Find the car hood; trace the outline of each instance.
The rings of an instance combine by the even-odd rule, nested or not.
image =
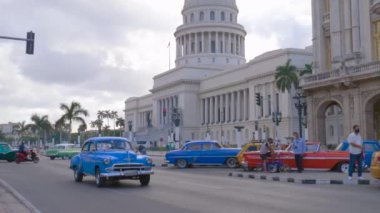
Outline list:
[[[110,158],[114,160],[129,161],[135,161],[137,157],[136,153],[132,151],[108,151],[106,152],[98,152],[99,156],[106,158]]]

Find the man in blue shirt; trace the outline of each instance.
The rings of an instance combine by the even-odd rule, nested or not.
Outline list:
[[[295,162],[297,167],[297,171],[300,173],[304,170],[302,165],[302,161],[303,155],[306,150],[306,145],[304,139],[300,138],[298,133],[297,132],[293,132],[293,145],[292,145],[295,156]]]

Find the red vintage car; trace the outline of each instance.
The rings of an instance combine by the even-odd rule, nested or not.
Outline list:
[[[347,172],[349,165],[349,152],[341,151],[320,151],[320,143],[316,142],[306,142],[307,149],[305,153],[303,159],[303,165],[304,169],[309,170],[326,170],[324,171],[336,170],[342,172]],[[275,155],[273,159],[286,167],[293,169],[296,169],[296,166],[294,156],[294,152],[291,151],[291,145],[285,150],[276,150]],[[253,151],[244,153],[244,160],[242,165],[245,170],[251,170],[257,168],[261,168],[263,163],[262,162],[259,151]]]

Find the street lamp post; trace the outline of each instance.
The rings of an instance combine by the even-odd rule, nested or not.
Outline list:
[[[278,112],[273,112],[272,115],[272,120],[275,124],[275,139],[278,140],[278,128],[279,124],[282,120],[282,113],[277,111]]]
[[[296,96],[295,96],[292,98],[296,100],[295,106],[298,111],[299,123],[299,134],[301,138],[302,136],[302,124],[303,126],[302,119],[302,111],[305,110],[307,105],[305,99],[307,97],[302,94],[302,89],[298,87],[296,90]]]
[[[132,130],[132,126],[133,128],[132,124],[133,124],[131,120],[129,122],[128,120],[128,125],[129,135],[129,139],[131,142],[133,138],[131,137],[133,137]]]

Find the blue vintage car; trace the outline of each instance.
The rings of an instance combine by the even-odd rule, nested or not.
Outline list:
[[[364,166],[368,168],[371,166],[371,162],[373,153],[379,151],[380,151],[380,146],[378,142],[379,141],[371,140],[363,140],[364,158]],[[348,151],[349,147],[347,140],[345,140],[341,144],[340,143],[336,149],[338,151]]]
[[[215,141],[193,141],[186,143],[182,149],[169,152],[165,156],[167,163],[175,165],[179,168],[184,168],[189,167],[193,165],[226,165],[231,168],[235,168],[238,164],[237,163],[237,155],[241,149],[237,148],[224,148],[219,144]]]
[[[81,182],[84,176],[95,176],[96,184],[99,187],[103,186],[107,180],[116,181],[122,179],[130,179],[139,180],[142,186],[147,186],[150,181],[150,175],[154,173],[152,167],[154,166],[150,157],[143,155],[137,155],[131,144],[127,139],[120,137],[94,137],[85,141],[80,153],[72,158],[70,163],[70,167],[74,172],[74,178],[76,182]]]

